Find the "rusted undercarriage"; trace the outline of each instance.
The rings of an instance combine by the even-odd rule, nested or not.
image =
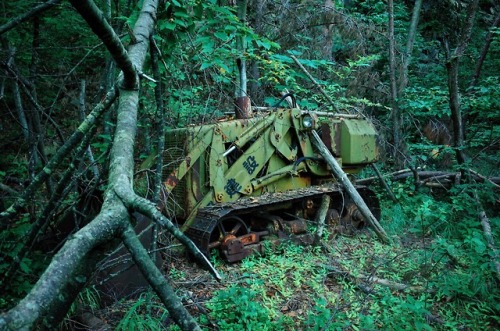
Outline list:
[[[196,218],[186,233],[207,257],[211,249],[219,249],[223,258],[230,262],[236,262],[256,252],[263,252],[263,240],[274,243],[287,240],[300,244],[311,244],[315,235],[307,230],[315,225],[314,220],[322,197],[325,193],[330,196],[331,202],[325,223],[334,231],[342,232],[355,230],[363,227],[366,223],[355,205],[337,184],[315,186],[287,192],[269,194],[241,199],[236,202],[205,207],[199,210]],[[380,211],[377,198],[371,190],[363,186],[355,186],[367,204],[376,218],[380,218]]]

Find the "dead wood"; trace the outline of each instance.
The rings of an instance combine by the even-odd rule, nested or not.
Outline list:
[[[454,180],[456,176],[460,176],[459,172],[431,171],[417,170],[418,177],[423,180],[425,180],[424,183],[431,181],[435,179],[447,179]],[[414,175],[411,169],[404,169],[398,171],[383,175],[383,178],[389,179],[392,181],[396,181],[403,180]],[[475,181],[482,182],[486,181],[498,188],[500,188],[500,177],[487,177],[478,173],[478,172],[469,169],[472,177]],[[357,180],[356,181],[357,184],[366,185],[370,184],[380,178],[377,176],[370,177]]]
[[[323,195],[320,207],[316,215],[316,221],[318,225],[317,230],[315,235],[314,244],[317,245],[321,242],[321,238],[323,234],[326,219],[330,203],[330,198],[327,194]]]
[[[500,281],[500,256],[496,248],[493,236],[491,231],[491,227],[489,219],[486,214],[484,210],[481,210],[478,215],[483,231],[488,247],[493,253],[491,258],[496,272],[497,277]]]
[[[334,175],[349,195],[365,219],[375,232],[380,240],[385,243],[389,243],[390,241],[385,231],[370,210],[347,176],[338,163],[326,147],[316,131],[312,130],[311,132],[312,142],[322,156],[330,167]]]
[[[422,292],[427,292],[430,290],[422,286],[411,285],[400,283],[386,279],[377,277],[371,274],[360,273],[356,275],[351,272],[339,269],[335,267],[331,266],[322,265],[322,267],[329,271],[329,276],[336,275],[340,275],[351,279],[355,281],[362,281],[368,283],[375,284],[383,286],[399,291]]]

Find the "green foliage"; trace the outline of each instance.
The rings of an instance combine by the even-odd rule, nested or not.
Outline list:
[[[31,256],[24,257],[18,264],[18,268],[15,269],[16,274],[11,279],[9,283],[5,284],[0,281],[0,286],[4,291],[0,299],[0,309],[10,308],[17,299],[27,294],[32,287],[38,276],[45,268],[47,263],[42,252],[35,251]],[[22,243],[25,236],[29,231],[31,227],[28,214],[24,214],[21,220],[17,222],[7,229],[0,232],[0,274],[4,275],[11,266],[17,260],[19,252],[23,247]]]
[[[433,296],[426,296],[426,302],[434,307],[441,306],[440,313],[446,315],[452,325],[464,324],[475,329],[490,326],[496,319],[491,317],[498,313],[500,294],[496,284],[494,266],[492,262],[492,251],[488,248],[481,225],[477,217],[476,204],[473,195],[475,190],[491,193],[487,187],[468,184],[456,187],[445,194],[437,192],[432,195],[424,192],[414,193],[410,184],[396,183],[394,192],[401,203],[397,206],[385,205],[382,211],[398,225],[387,230],[397,232],[404,242],[406,236],[417,244],[420,240],[424,250],[419,249],[414,252],[416,259],[408,267],[399,267],[410,274],[414,274],[411,270],[419,270],[420,275],[425,277],[426,284],[432,290]],[[492,217],[493,236],[498,236],[498,218]],[[452,318],[447,310],[452,310],[456,316]]]
[[[370,318],[365,317],[361,319],[360,329],[371,329],[375,328],[380,329],[407,330],[434,330],[428,323],[427,318],[430,313],[428,309],[429,305],[429,301],[425,294],[423,294],[416,298],[410,294],[397,296],[385,289],[385,294],[377,303],[370,307]]]
[[[246,288],[238,286],[232,286],[225,290],[219,291],[210,301],[206,306],[211,310],[210,317],[218,323],[219,330],[276,330],[271,325],[267,309],[256,301],[256,293]]]
[[[117,331],[140,330],[150,330],[154,331],[161,330],[168,330],[160,323],[168,317],[168,312],[164,306],[148,300],[149,295],[145,292],[135,301],[125,314],[125,315],[120,321],[116,329]],[[146,311],[154,311],[154,314],[146,313]]]
[[[432,327],[447,329],[492,329],[499,324],[499,294],[493,274],[491,253],[475,214],[474,189],[486,207],[495,206],[497,198],[493,185],[463,185],[445,193],[424,188],[415,193],[411,181],[391,184],[401,204],[384,203],[383,226],[397,239],[394,246],[384,246],[366,236],[340,239],[327,243],[332,252],[326,254],[319,249],[285,245],[268,249],[266,255],[251,257],[232,269],[213,258],[218,269],[237,284],[218,293],[209,303],[210,319],[218,321],[220,329],[289,329],[294,327],[308,329],[429,329],[429,315],[437,315],[444,323]],[[260,72],[254,82],[263,96],[255,104],[275,105],[284,87],[294,92],[301,108],[327,110],[331,107],[289,56],[296,55],[340,108],[355,108],[371,112],[390,131],[391,125],[387,65],[387,2],[379,0],[359,1],[336,1],[333,31],[332,57],[324,58],[317,44],[324,41],[325,9],[300,2],[267,2],[261,18],[249,9],[249,21],[240,22],[233,7],[220,5],[216,0],[169,0],[158,15],[156,40],[167,66],[160,65],[166,103],[168,129],[208,120],[231,110],[236,78],[236,58],[244,58]],[[79,81],[85,77],[88,84],[87,102],[94,104],[101,96],[100,88],[106,52],[98,39],[67,3],[40,15],[40,46],[36,49],[39,60],[37,77],[31,77],[33,21],[25,22],[6,34],[9,44],[17,49],[15,61],[20,73],[35,83],[39,103],[47,114],[65,134],[74,130]],[[419,24],[407,88],[399,103],[405,119],[404,128],[413,164],[428,166],[435,159],[428,153],[443,146],[421,136],[422,126],[432,119],[445,119],[449,114],[448,85],[441,37],[449,36],[452,43],[465,14],[464,1],[434,1],[424,6]],[[466,164],[487,174],[498,175],[498,140],[500,136],[500,87],[498,73],[499,28],[493,28],[493,41],[477,86],[467,88],[491,22],[490,4],[483,1],[471,42],[461,63],[459,87],[466,130],[466,148],[474,163]],[[45,265],[48,254],[34,252],[19,263],[19,271],[0,299],[0,309],[8,308],[28,291]],[[30,227],[30,215],[26,214],[0,233],[0,274],[4,273],[14,260]],[[326,266],[332,266],[355,274],[369,274],[426,288],[420,293],[390,291],[367,280],[357,282],[331,272]],[[25,145],[5,152],[1,160],[0,180],[11,177],[29,180]],[[161,326],[148,312],[146,299],[142,296],[127,312],[117,329],[156,329]],[[397,52],[403,55],[412,7],[404,2],[395,2]],[[112,23],[120,34],[124,22],[131,26],[137,19],[139,2],[121,12],[127,4],[119,0],[113,10]],[[113,137],[100,129],[91,146],[98,162],[104,166]],[[154,119],[153,82],[144,82],[141,91],[144,108],[139,121]],[[31,3],[3,2],[1,24],[30,9]],[[1,106],[13,114],[15,109],[7,87]],[[493,236],[499,238],[500,219],[491,207]],[[96,298],[91,290],[78,299],[92,306]],[[236,38],[242,38],[248,46],[244,54],[235,47]],[[55,146],[52,127],[45,129],[48,146]],[[170,269],[173,281],[185,278],[183,270]],[[34,196],[30,210],[37,210],[44,197]],[[153,306],[160,320],[168,315],[162,307]],[[9,127],[12,121],[10,116],[0,123],[2,129]],[[374,292],[363,293],[361,285],[370,287]],[[24,90],[22,96],[26,109],[30,109]],[[18,141],[18,132],[14,132],[10,145]],[[257,18],[264,23],[257,28]]]
[[[232,100],[234,96],[234,84],[237,74],[236,59],[241,58],[258,61],[266,54],[278,48],[278,44],[255,33],[248,24],[239,20],[234,7],[228,6],[221,6],[214,0],[208,1],[187,0],[183,1],[173,1],[168,4],[166,11],[160,14],[157,39],[169,69],[165,73],[168,77],[169,98],[167,107],[171,117],[168,121],[173,127],[187,125],[194,121],[199,122],[209,120],[215,116],[221,116],[223,112],[232,108]],[[235,46],[237,38],[242,38],[246,45],[245,53],[241,55]],[[160,67],[162,73],[167,69]]]
[[[468,136],[467,143],[470,148],[474,149],[481,149],[500,139],[500,78],[499,76],[488,76],[475,87],[468,90],[467,96],[464,100],[464,107],[470,111],[467,113],[468,119],[468,128],[467,132]],[[481,152],[483,157],[488,156],[482,150]],[[494,157],[489,160],[494,162]]]
[[[260,82],[264,85],[271,85],[276,92],[276,96],[285,89],[293,91],[298,99],[298,103],[300,107],[312,110],[322,110],[327,109],[331,111],[332,107],[327,99],[316,89],[303,88],[303,83],[309,79],[304,72],[297,69],[296,65],[291,57],[293,55],[299,58],[299,62],[309,71],[314,72],[321,72],[330,77],[334,77],[339,81],[347,81],[353,78],[358,71],[371,66],[380,58],[378,55],[362,56],[352,60],[349,60],[347,65],[341,67],[335,66],[333,62],[324,60],[306,59],[300,57],[304,54],[300,51],[294,50],[289,50],[286,55],[278,53],[273,53],[267,54],[267,59],[263,59],[261,63],[261,75]],[[321,87],[333,99],[335,106],[339,109],[364,109],[368,107],[381,107],[380,104],[372,102],[365,98],[360,98],[353,96],[346,97],[347,91],[347,86],[334,81],[326,80],[317,80]],[[267,105],[272,106],[279,100],[275,97],[267,97],[265,101]]]
[[[78,295],[76,300],[72,304],[67,314],[66,319],[62,323],[64,327],[69,329],[72,321],[73,315],[77,314],[79,308],[80,309],[89,310],[93,313],[97,312],[97,310],[101,308],[100,296],[98,291],[95,286],[91,286],[83,289]]]

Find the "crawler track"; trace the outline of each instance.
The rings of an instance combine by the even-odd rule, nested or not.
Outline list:
[[[363,222],[349,198],[338,184],[328,184],[315,186],[286,192],[268,193],[254,197],[242,198],[235,202],[208,206],[199,210],[193,223],[186,233],[200,249],[204,254],[208,255],[210,250],[217,247],[221,250],[225,258],[230,262],[238,261],[249,255],[254,251],[260,251],[262,241],[273,234],[282,239],[286,238],[306,243],[310,242],[312,237],[310,233],[306,233],[306,222],[314,219],[315,211],[323,195],[328,194],[331,198],[330,209],[337,213],[339,224],[353,221],[356,227],[364,226]],[[376,218],[380,219],[380,211],[378,201],[373,191],[363,186],[356,186],[356,188],[367,204]]]

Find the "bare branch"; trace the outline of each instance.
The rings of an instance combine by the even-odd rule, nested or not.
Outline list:
[[[45,167],[41,170],[22,194],[9,208],[0,214],[0,220],[9,219],[18,213],[19,209],[25,205],[32,195],[39,187],[43,182],[59,165],[68,155],[81,141],[92,128],[96,122],[115,100],[117,96],[116,90],[114,88],[109,91],[105,99],[96,106],[65,143],[49,161]]]
[[[18,16],[1,26],[0,27],[0,35],[10,30],[19,24],[26,21],[32,17],[39,14],[44,11],[49,9],[55,6],[61,2],[61,0],[50,0],[33,8],[33,9],[28,12]]]
[[[144,276],[165,305],[175,322],[184,330],[202,330],[183,305],[171,286],[169,284],[165,277],[156,266],[149,256],[147,251],[142,245],[135,233],[133,228],[130,225],[122,234],[122,238],[125,245],[130,252],[134,261]]]
[[[92,30],[103,42],[116,62],[119,68],[123,71],[124,77],[124,86],[127,88],[135,88],[138,81],[136,69],[124,46],[118,36],[108,22],[101,10],[97,7],[93,1],[89,0],[69,0],[73,6],[87,22]]]

